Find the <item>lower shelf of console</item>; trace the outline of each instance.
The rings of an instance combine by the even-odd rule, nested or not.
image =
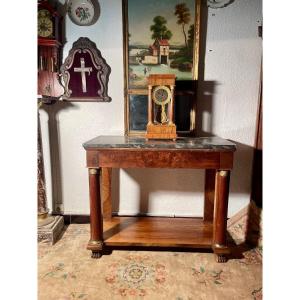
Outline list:
[[[142,246],[165,247],[207,248],[212,248],[213,228],[212,222],[204,222],[202,218],[178,218],[156,217],[112,217],[111,220],[104,220],[104,244],[108,246]]]

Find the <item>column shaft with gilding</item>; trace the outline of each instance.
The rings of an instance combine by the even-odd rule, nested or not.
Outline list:
[[[230,171],[226,170],[219,170],[216,172],[215,193],[214,209],[213,228],[213,247],[214,251],[217,255],[228,254],[229,250],[227,247],[226,235],[227,231],[227,219],[228,203],[229,189]],[[219,262],[223,262],[222,260]]]
[[[89,168],[89,180],[90,202],[90,240],[87,247],[88,250],[92,250],[92,257],[101,257],[101,252],[103,248],[103,221],[101,205],[100,186],[100,169],[96,168]]]

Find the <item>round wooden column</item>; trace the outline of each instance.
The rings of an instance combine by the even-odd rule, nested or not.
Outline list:
[[[214,211],[213,228],[213,248],[216,255],[217,253],[217,262],[225,262],[226,260],[225,254],[229,254],[229,250],[227,246],[226,236],[227,230],[227,219],[228,203],[229,189],[230,171],[226,170],[219,170],[216,172],[215,191]]]
[[[87,246],[87,250],[92,250],[92,258],[99,258],[102,256],[103,244],[103,221],[101,205],[100,186],[100,169],[96,168],[89,168],[89,180],[90,202],[90,240]]]

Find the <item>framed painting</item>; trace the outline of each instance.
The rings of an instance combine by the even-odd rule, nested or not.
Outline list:
[[[201,0],[149,0],[145,1],[135,0],[123,0],[124,58],[125,82],[125,126],[127,135],[144,135],[147,123],[147,97],[148,93],[147,78],[150,74],[175,74],[176,78],[175,97],[175,122],[179,135],[193,135],[195,128],[195,113],[199,58],[200,5]]]

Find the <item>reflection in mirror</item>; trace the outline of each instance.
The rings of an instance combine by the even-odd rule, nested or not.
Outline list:
[[[130,95],[129,98],[129,109],[130,115],[129,122],[130,130],[135,131],[145,131],[146,129],[148,115],[147,114],[148,96],[146,95]]]

